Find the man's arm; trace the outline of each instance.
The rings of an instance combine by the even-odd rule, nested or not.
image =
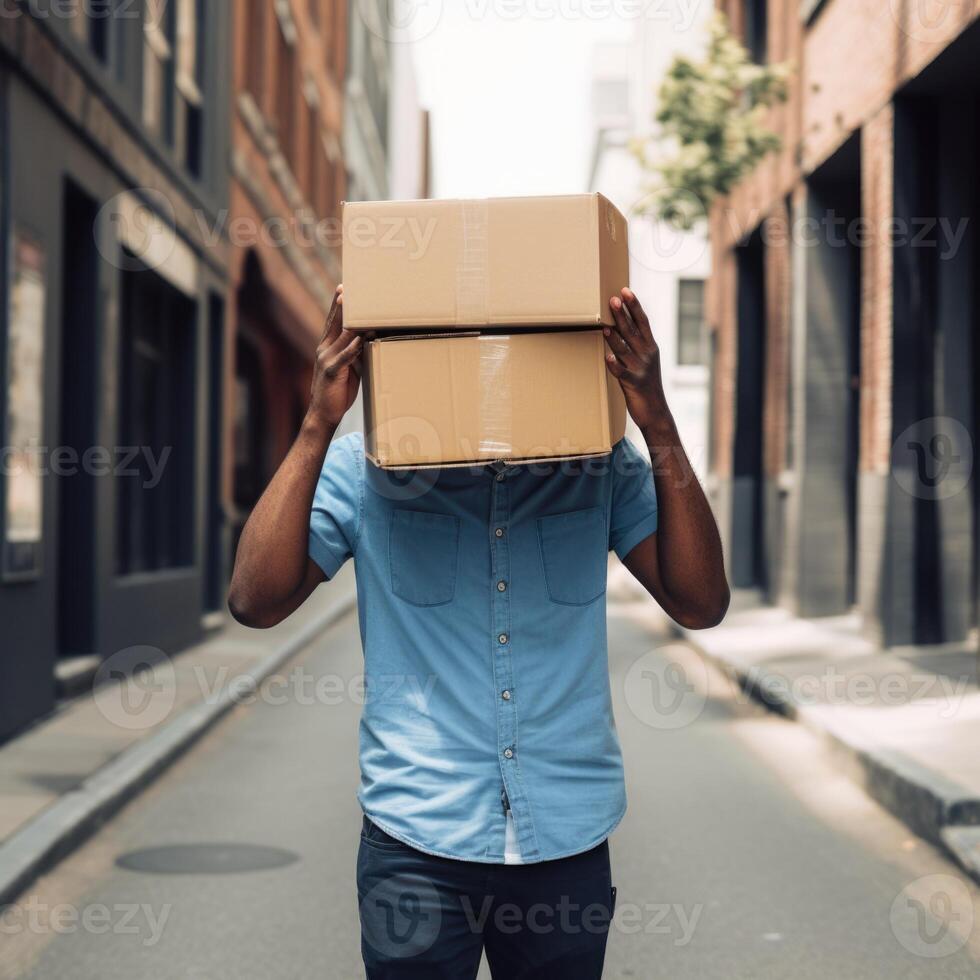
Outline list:
[[[229,608],[236,620],[255,629],[275,626],[299,607],[326,577],[308,553],[312,504],[326,454],[339,423],[356,398],[360,380],[359,363],[363,338],[343,329],[342,314],[343,286],[338,286],[317,351],[310,403],[298,437],[250,516],[240,538],[228,599]]]
[[[659,352],[647,317],[633,291],[626,289],[611,301],[616,327],[604,331],[609,349],[607,364],[609,371],[619,380],[631,415],[643,435],[650,452],[658,504],[658,530],[632,549],[623,561],[627,568],[678,624],[694,630],[719,624],[727,610],[731,596],[725,574],[720,537],[710,507],[685,453],[663,391]]]

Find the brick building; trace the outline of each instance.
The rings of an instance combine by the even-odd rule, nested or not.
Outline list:
[[[231,214],[227,225],[233,250],[230,264],[234,378],[227,409],[233,421],[232,450],[226,484],[232,522],[232,551],[245,519],[292,442],[308,401],[313,353],[323,327],[324,314],[340,276],[339,216],[348,183],[343,146],[344,95],[348,60],[348,3],[344,0],[241,0],[234,28],[234,99],[232,126]]]
[[[783,138],[783,151],[767,159],[711,212],[712,272],[707,317],[713,330],[711,486],[735,586],[757,588],[768,601],[787,605],[803,616],[831,615],[858,608],[865,631],[885,645],[961,640],[977,623],[977,495],[970,471],[977,428],[978,217],[978,93],[980,89],[980,4],[972,0],[931,4],[878,0],[718,0],[755,60],[792,61],[796,68],[788,102],[771,112],[771,125]]]
[[[3,465],[0,486],[0,739],[54,708],[57,675],[66,664],[93,663],[127,647],[151,644],[169,653],[201,636],[206,615],[221,604],[223,581],[215,558],[220,546],[208,517],[219,505],[214,460],[220,456],[221,357],[227,284],[226,249],[208,234],[227,205],[229,60],[219,39],[228,36],[229,3],[198,0],[149,0],[137,3],[25,3],[4,0],[0,26],[0,357]]]

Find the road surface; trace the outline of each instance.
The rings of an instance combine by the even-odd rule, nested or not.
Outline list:
[[[841,763],[800,726],[764,713],[702,664],[689,648],[650,628],[655,619],[648,603],[610,606],[610,658],[617,720],[628,769],[629,814],[611,840],[619,906],[608,950],[606,976],[703,980],[837,980],[976,977],[980,960],[980,903],[977,891],[951,863],[877,807],[840,770]],[[293,662],[256,703],[242,705],[120,815],[37,884],[0,919],[0,976],[36,980],[295,980],[357,977],[361,974],[354,871],[360,819],[355,794],[360,652],[355,619],[351,614]]]

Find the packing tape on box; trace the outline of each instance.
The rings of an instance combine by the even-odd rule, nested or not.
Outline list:
[[[511,349],[508,338],[483,335],[479,337],[480,431],[481,436],[479,447],[481,458],[488,454],[494,458],[502,458],[512,454],[513,401],[511,397],[508,364]]]
[[[460,218],[461,241],[459,251],[460,259],[457,267],[456,288],[457,324],[465,326],[486,326],[489,322],[489,247],[488,204],[486,200],[464,200],[459,202],[461,211]]]

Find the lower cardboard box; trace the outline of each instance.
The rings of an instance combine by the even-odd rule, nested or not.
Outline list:
[[[608,454],[625,433],[626,407],[621,388],[605,367],[605,341],[600,330],[502,335],[489,333],[413,336],[384,336],[368,343],[365,354],[364,393],[367,456],[378,466],[388,469],[410,469],[500,461],[525,462],[582,458]]]

